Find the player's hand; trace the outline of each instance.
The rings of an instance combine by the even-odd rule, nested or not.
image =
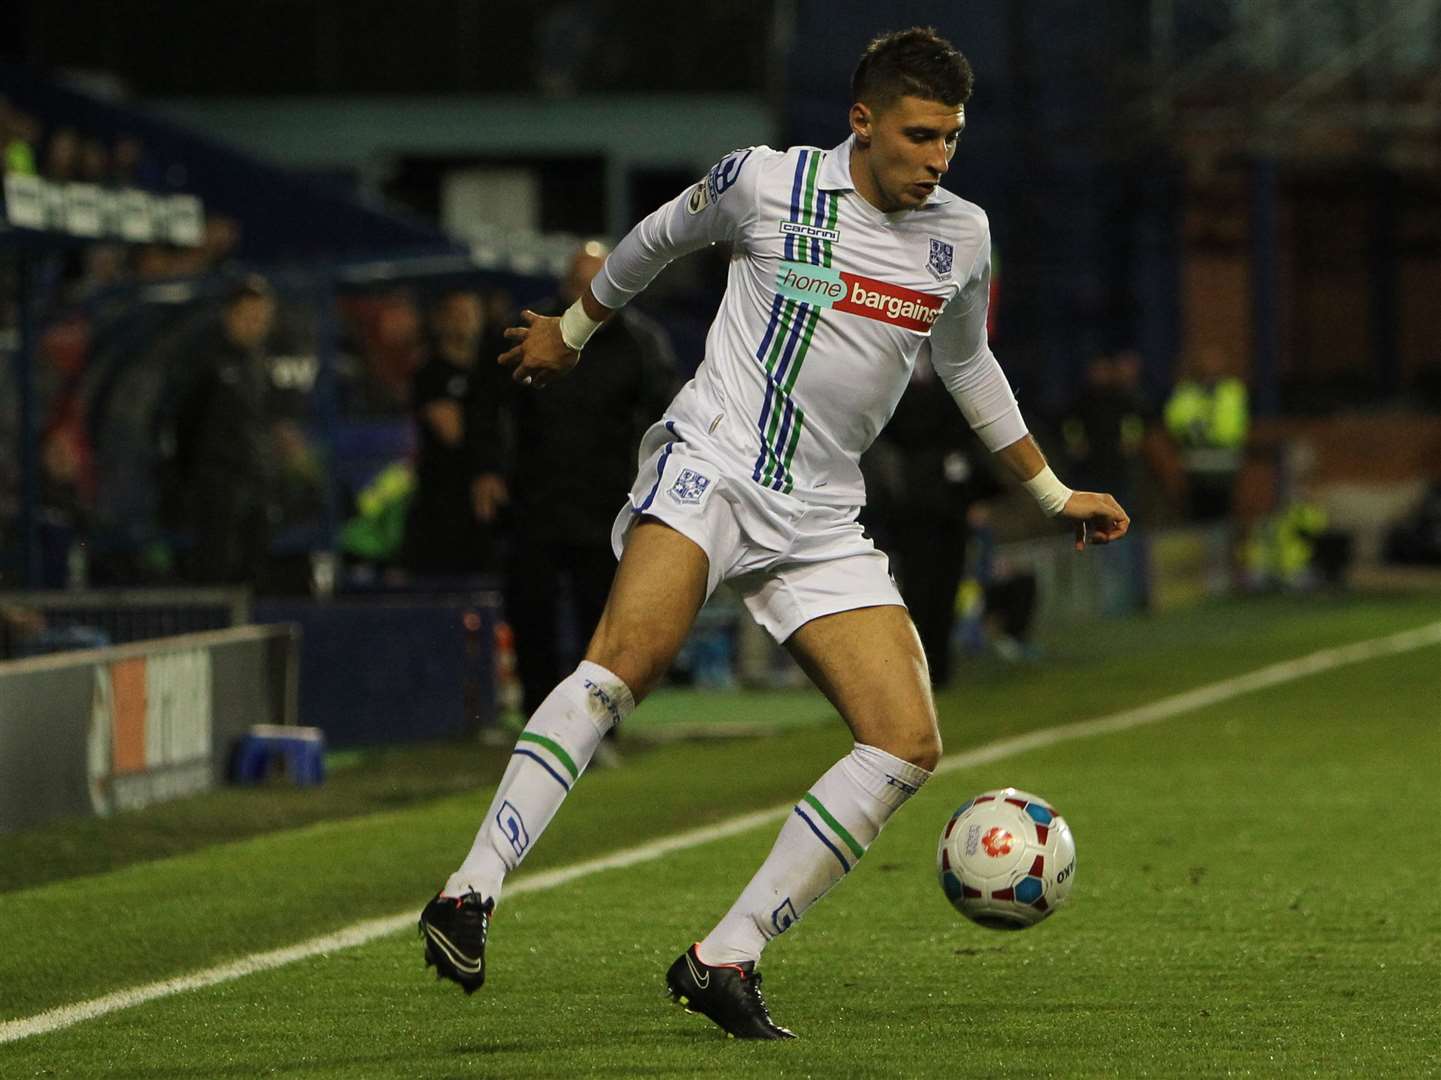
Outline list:
[[[477,475],[472,481],[471,494],[473,512],[477,520],[488,523],[494,521],[500,508],[509,502],[508,488],[503,477],[493,472]]]
[[[503,337],[518,344],[500,356],[497,362],[512,369],[513,380],[524,385],[540,388],[569,372],[579,360],[579,353],[567,347],[560,333],[560,318],[543,316],[525,309],[521,314],[527,325],[507,328]]]
[[[1114,498],[1108,494],[1082,491],[1074,491],[1061,512],[1061,516],[1073,521],[1075,532],[1075,549],[1082,552],[1087,544],[1106,544],[1120,539],[1126,535],[1130,522],[1129,516]]]

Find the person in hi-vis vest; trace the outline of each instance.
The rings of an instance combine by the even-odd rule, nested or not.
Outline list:
[[[1179,447],[1186,488],[1186,514],[1190,520],[1207,521],[1226,518],[1231,510],[1234,489],[1249,426],[1248,392],[1243,381],[1230,372],[1227,354],[1216,346],[1205,346],[1193,353],[1186,377],[1178,383],[1164,408],[1165,427]]]

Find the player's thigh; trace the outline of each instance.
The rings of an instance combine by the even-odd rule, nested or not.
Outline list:
[[[647,515],[631,529],[604,608],[584,658],[605,667],[623,680],[638,702],[661,680],[681,647],[706,596],[709,561],[704,549],[681,533]]]
[[[898,605],[881,605],[828,614],[805,623],[786,642],[786,647],[846,721],[857,741],[877,747],[927,769],[933,768],[940,755],[941,746],[925,657],[908,613]]]

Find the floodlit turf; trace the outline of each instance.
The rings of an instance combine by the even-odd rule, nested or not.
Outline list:
[[[989,657],[966,657],[958,667],[955,689],[941,695],[940,706],[947,746],[951,751],[991,738],[1124,708],[1245,669],[1337,643],[1375,636],[1437,617],[1441,601],[1434,594],[1279,597],[1219,602],[1166,618],[1119,620],[1054,630],[1043,636],[1044,656],[1038,663],[1006,664]],[[0,894],[83,875],[91,875],[290,828],[414,806],[495,783],[508,759],[508,748],[444,742],[349,752],[322,788],[296,790],[282,784],[217,791],[108,819],[77,819],[0,837]],[[631,770],[646,759],[646,748],[703,725],[713,733],[774,727],[784,735],[765,740],[766,771],[773,782],[743,808],[792,797],[796,783],[807,787],[817,763],[833,759],[843,739],[839,723],[818,693],[805,691],[748,693],[663,689],[627,723],[622,742]],[[701,762],[709,775],[720,775],[735,758],[710,746],[665,761]],[[533,859],[570,858],[582,847],[554,849],[550,840]],[[725,813],[724,805],[696,802],[693,794],[684,805],[699,815]],[[617,847],[624,837],[591,838],[588,843]],[[644,830],[670,826],[663,815]],[[754,750],[745,749],[741,759],[754,761]]]
[[[770,843],[774,827],[504,903],[493,934],[491,983],[471,1000],[421,975],[419,940],[407,934],[0,1047],[0,1075],[213,1076],[704,1076],[743,1070],[757,1076],[1423,1075],[1441,1070],[1435,1036],[1441,895],[1434,824],[1441,809],[1441,649],[1433,647],[1300,680],[1142,730],[1070,743],[937,779],[892,823],[854,874],[766,954],[767,991],[777,1018],[803,1034],[793,1045],[740,1045],[717,1039],[707,1023],[665,1004],[659,985],[666,963],[718,916]],[[367,916],[418,907],[473,828],[478,796],[455,798],[319,825],[0,896],[0,1017],[9,1018],[301,939]],[[1435,620],[1436,605],[1268,605],[1101,628],[1113,659],[1079,646],[1037,671],[989,671],[972,694],[942,696],[950,751],[997,734],[1113,711],[1300,653]],[[587,777],[532,860],[537,870],[795,796],[845,745],[837,733],[804,730],[766,741],[666,747]],[[934,837],[953,807],[978,790],[1007,783],[1042,793],[1068,816],[1078,840],[1078,877],[1072,905],[1037,929],[1005,935],[972,927],[950,911],[933,877]]]

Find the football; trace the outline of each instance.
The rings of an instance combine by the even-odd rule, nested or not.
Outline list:
[[[983,926],[996,929],[1023,929],[1039,922],[1065,903],[1073,886],[1076,858],[1070,827],[1049,802],[1035,795],[1009,787],[980,794],[956,809],[941,834],[937,857],[940,883],[947,898],[960,914]]]

